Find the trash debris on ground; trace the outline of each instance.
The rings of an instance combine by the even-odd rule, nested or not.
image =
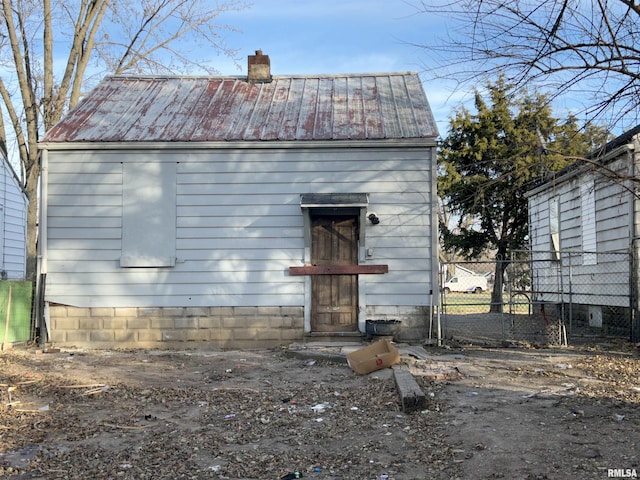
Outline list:
[[[299,478],[303,478],[303,476],[300,472],[296,471],[297,472],[292,472],[285,475],[281,477],[281,480],[294,480]]]
[[[350,353],[347,356],[347,363],[357,374],[367,374],[380,369],[387,368],[400,362],[400,357],[398,349],[387,340],[383,339],[375,342],[365,347]]]
[[[326,403],[317,404],[310,408],[316,413],[319,413],[325,411],[323,410],[331,408],[335,405],[334,404],[326,402]]]
[[[572,367],[572,365],[568,364],[557,364],[556,367],[562,370],[571,369]]]

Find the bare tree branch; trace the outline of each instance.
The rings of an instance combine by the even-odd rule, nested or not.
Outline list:
[[[7,112],[11,121],[16,138],[20,156],[27,155],[28,153],[28,149],[25,137],[19,117],[14,107],[13,107],[11,95],[7,89],[4,82],[0,76],[0,96],[3,100],[7,109]],[[21,166],[21,177],[24,181],[25,172],[24,171],[24,163]]]
[[[82,12],[77,25],[81,26],[77,36],[83,40],[78,46],[76,66],[75,72],[70,72],[69,80],[72,84],[71,92],[69,95],[69,109],[76,105],[80,98],[82,85],[85,77],[85,73],[95,45],[95,40],[109,3],[109,0],[93,0]],[[59,97],[61,100],[66,98],[67,94],[66,90],[61,90]]]
[[[0,80],[0,97],[11,126],[12,133],[5,132],[4,121],[0,122],[0,143],[16,145],[13,151],[19,156],[21,176],[29,201],[27,216],[27,273],[30,278],[35,271],[37,203],[37,188],[40,171],[38,145],[39,137],[61,119],[67,109],[77,104],[91,75],[99,77],[109,73],[187,73],[191,68],[210,73],[211,67],[207,58],[195,58],[192,53],[195,44],[208,54],[215,52],[233,57],[235,52],[224,45],[222,32],[231,29],[214,21],[224,12],[246,8],[244,0],[81,0],[0,0],[2,19],[0,23],[0,63],[6,72]]]
[[[54,82],[53,69],[53,49],[52,16],[50,0],[43,0],[43,12],[44,16],[43,39],[44,46],[43,50],[44,64],[44,84],[43,105],[47,106],[52,105],[53,97],[53,86]],[[51,120],[43,117],[45,128]]]
[[[592,118],[607,118],[610,124],[638,122],[640,110],[640,5],[634,0],[541,0],[537,2],[518,0],[507,2],[500,0],[453,0],[444,5],[440,2],[423,0],[420,8],[426,15],[445,14],[454,32],[429,49],[440,52],[441,62],[429,71],[438,78],[451,78],[464,85],[477,84],[479,75],[489,79],[503,75],[515,88],[533,87],[550,91],[553,98],[572,95],[582,100],[582,111]]]

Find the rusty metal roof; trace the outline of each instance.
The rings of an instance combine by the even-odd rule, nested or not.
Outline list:
[[[245,77],[177,77],[108,76],[44,136],[42,143],[75,142],[167,142],[329,140],[368,139],[432,138],[437,136],[437,127],[417,73],[386,73],[379,74],[310,76],[274,76],[271,83],[248,83]]]

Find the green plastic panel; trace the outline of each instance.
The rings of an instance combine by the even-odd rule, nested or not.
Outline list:
[[[33,290],[33,283],[26,281],[0,281],[0,342],[6,342],[11,343],[28,341],[30,339],[32,302]],[[10,289],[11,291],[11,311],[9,317],[9,326],[7,338],[5,341],[6,324],[7,320],[7,311]]]

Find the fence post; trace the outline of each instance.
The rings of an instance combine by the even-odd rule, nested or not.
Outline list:
[[[630,279],[631,284],[630,287],[630,322],[630,341],[635,343],[640,342],[640,313],[639,309],[640,287],[640,278],[638,274],[638,238],[634,238],[632,241],[632,248],[629,256]]]
[[[568,277],[569,283],[569,306],[568,310],[569,310],[568,316],[569,330],[570,335],[573,331],[573,267],[572,256],[569,252],[569,273]],[[563,317],[563,323],[565,320]]]

